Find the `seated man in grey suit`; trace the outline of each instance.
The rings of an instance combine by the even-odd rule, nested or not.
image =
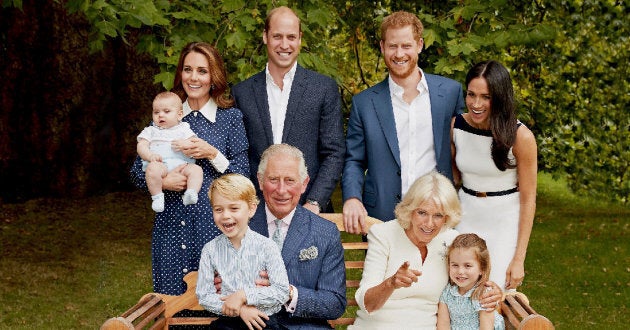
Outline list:
[[[389,76],[378,84],[354,96],[347,129],[345,162],[342,176],[343,210],[345,229],[351,233],[363,232],[365,218],[369,215],[385,221],[394,220],[394,208],[417,178],[434,170],[439,172],[452,180],[450,129],[451,119],[464,109],[462,84],[444,77],[425,73],[418,66],[418,57],[423,48],[423,25],[415,14],[406,12],[394,12],[382,21],[380,46]]]
[[[256,175],[262,153],[269,146],[273,144],[285,143],[295,146],[303,152],[310,178],[306,190],[300,199],[300,204],[317,214],[321,211],[332,212],[332,207],[329,202],[331,196],[341,175],[344,160],[345,144],[341,106],[341,100],[336,82],[331,78],[304,68],[297,63],[300,50],[302,34],[299,17],[289,8],[283,6],[271,9],[266,19],[262,38],[267,50],[268,61],[265,69],[233,87],[232,91],[236,104],[243,114],[243,119],[249,143],[249,163],[251,171],[250,179],[257,185]]]
[[[249,225],[252,230],[271,238],[279,244],[288,275],[290,286],[290,298],[276,315],[281,326],[291,329],[331,329],[326,320],[339,318],[346,308],[346,294],[344,253],[340,238],[340,234],[335,224],[316,215],[300,205],[299,201],[307,186],[309,179],[303,155],[299,149],[286,144],[276,144],[269,147],[262,155],[257,175],[259,184],[262,190],[265,204],[261,202]],[[259,284],[266,284],[264,278]]]

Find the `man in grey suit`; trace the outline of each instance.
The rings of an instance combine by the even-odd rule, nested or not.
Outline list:
[[[426,74],[417,66],[418,55],[423,49],[422,24],[415,14],[404,12],[395,12],[384,19],[381,28],[381,51],[389,73],[388,77],[378,84],[354,96],[346,137],[346,153],[342,182],[344,223],[347,231],[353,233],[364,233],[364,221],[367,214],[387,222],[394,218],[394,208],[415,180],[434,169],[452,179],[450,143],[450,125],[452,117],[464,110],[462,85],[454,80],[435,75]]]
[[[269,147],[263,154],[257,174],[259,185],[262,189],[264,200],[259,206],[249,225],[251,229],[261,234],[272,238],[279,244],[290,283],[290,298],[278,314],[278,322],[283,328],[294,329],[331,329],[326,320],[336,319],[342,315],[346,307],[346,295],[344,253],[340,238],[340,234],[335,224],[318,216],[299,205],[300,195],[305,192],[309,179],[303,155],[299,149],[286,144],[277,144]],[[264,280],[258,284],[265,284]]]
[[[303,152],[311,179],[305,192],[300,199],[300,204],[317,214],[322,210],[332,211],[329,201],[341,174],[345,149],[340,95],[335,80],[304,68],[297,64],[302,35],[299,17],[288,7],[279,7],[270,11],[267,17],[262,37],[267,49],[268,61],[265,69],[233,87],[232,92],[238,108],[242,111],[249,144],[249,161],[252,181],[257,185],[256,174],[263,151],[272,144],[286,143],[295,146]]]

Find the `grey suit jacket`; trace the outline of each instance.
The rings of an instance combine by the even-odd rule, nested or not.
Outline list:
[[[307,199],[317,200],[323,208],[329,200],[341,175],[345,150],[340,96],[335,80],[310,70],[305,69],[298,65],[294,78],[287,107],[282,142],[298,147],[304,154],[310,180],[306,192],[302,195],[301,204]],[[261,156],[265,149],[273,143],[273,138],[269,107],[267,96],[265,70],[232,87],[232,92],[236,102],[236,107],[241,110],[249,144],[249,153],[250,177],[260,193],[256,176]]]
[[[400,154],[391,98],[387,77],[384,81],[354,96],[352,109],[349,120],[346,141],[346,154],[342,180],[343,201],[354,197],[362,201],[369,215],[385,221],[394,219],[394,207],[402,199]],[[426,74],[430,97],[434,144],[438,172],[452,179],[450,144],[450,125],[452,117],[463,111],[464,104],[461,84],[453,80],[436,75]]]

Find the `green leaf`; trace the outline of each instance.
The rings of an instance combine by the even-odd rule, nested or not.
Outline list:
[[[221,12],[224,13],[236,11],[245,7],[245,1],[243,0],[223,0],[222,3],[221,8]]]
[[[248,34],[242,31],[238,31],[231,33],[227,34],[225,38],[227,42],[227,47],[230,48],[244,48],[247,43],[249,36]]]

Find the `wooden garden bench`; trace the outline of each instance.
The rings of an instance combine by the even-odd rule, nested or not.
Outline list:
[[[184,294],[176,296],[153,293],[145,294],[135,305],[118,317],[110,318],[101,326],[101,330],[162,329],[167,330],[170,325],[208,325],[218,317],[205,311],[199,304],[196,296],[197,272],[191,272],[185,276],[184,280],[187,284],[187,289]],[[347,326],[353,324],[358,307],[353,295],[359,285],[367,246],[367,242],[363,242],[360,235],[344,234],[345,239],[342,243],[345,251],[345,264],[348,275],[346,282],[347,299],[348,303],[346,311],[342,317],[335,320],[329,320],[330,328]],[[501,310],[505,318],[507,329],[539,330],[554,329],[550,321],[543,316],[538,314],[530,307],[527,299],[524,294],[518,293],[514,295],[507,295],[505,299],[501,304]],[[319,214],[324,218],[335,223],[340,232],[344,232],[342,214],[337,213]],[[377,219],[368,217],[366,231],[374,224],[381,222]],[[199,312],[191,316],[179,316],[179,313],[184,310]]]

